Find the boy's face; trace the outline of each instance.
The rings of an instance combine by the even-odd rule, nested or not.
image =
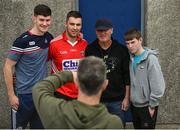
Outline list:
[[[36,15],[38,16],[33,16],[34,27],[36,27],[36,29],[38,32],[36,33],[42,33],[43,34],[48,31],[50,25],[52,20],[51,21],[51,16],[45,16],[47,17],[40,15]]]
[[[76,38],[79,33],[80,33],[82,26],[82,19],[80,18],[69,17],[68,22],[67,20],[65,27],[66,25],[66,29],[67,35],[71,38]]]
[[[135,37],[134,39],[127,41],[126,42],[127,47],[129,50],[131,54],[139,55],[137,54],[139,54],[142,47],[142,38],[136,39]]]

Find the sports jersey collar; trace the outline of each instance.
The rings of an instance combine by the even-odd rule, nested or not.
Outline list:
[[[31,33],[29,29],[27,32],[27,33],[29,36],[33,36],[42,37],[45,35],[46,35],[47,32],[46,31],[43,35],[39,35],[33,34],[32,31]]]
[[[30,31],[29,29],[28,31],[27,31],[29,35],[33,35]]]

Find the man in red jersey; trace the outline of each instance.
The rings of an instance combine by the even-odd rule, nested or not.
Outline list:
[[[82,27],[82,18],[81,14],[77,11],[70,11],[67,15],[66,20],[66,24],[65,22],[66,29],[63,33],[63,34],[57,37],[51,41],[49,49],[49,58],[51,61],[51,73],[55,73],[58,71],[66,70],[77,71],[79,60],[84,57],[84,52],[87,45],[87,41],[81,38],[80,31]],[[76,87],[74,83],[66,83],[65,85],[57,89],[55,93],[55,96],[59,98],[63,98],[67,100],[69,100],[77,98],[78,93],[77,86]]]

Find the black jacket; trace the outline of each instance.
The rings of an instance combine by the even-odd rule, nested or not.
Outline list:
[[[88,45],[85,51],[85,56],[96,56],[104,59],[105,64],[106,62],[107,68],[107,77],[109,81],[108,87],[107,88],[104,92],[102,96],[102,101],[105,102],[118,101],[118,100],[122,101],[124,99],[125,93],[125,85],[129,85],[130,84],[129,67],[129,56],[128,49],[124,46],[119,43],[115,40],[112,40],[112,44],[111,45],[107,50],[103,50],[98,43],[98,42],[97,38],[93,43]]]

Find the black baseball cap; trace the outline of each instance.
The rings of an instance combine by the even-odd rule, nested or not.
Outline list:
[[[111,20],[107,19],[100,19],[96,21],[95,28],[97,30],[107,30],[113,27]]]

